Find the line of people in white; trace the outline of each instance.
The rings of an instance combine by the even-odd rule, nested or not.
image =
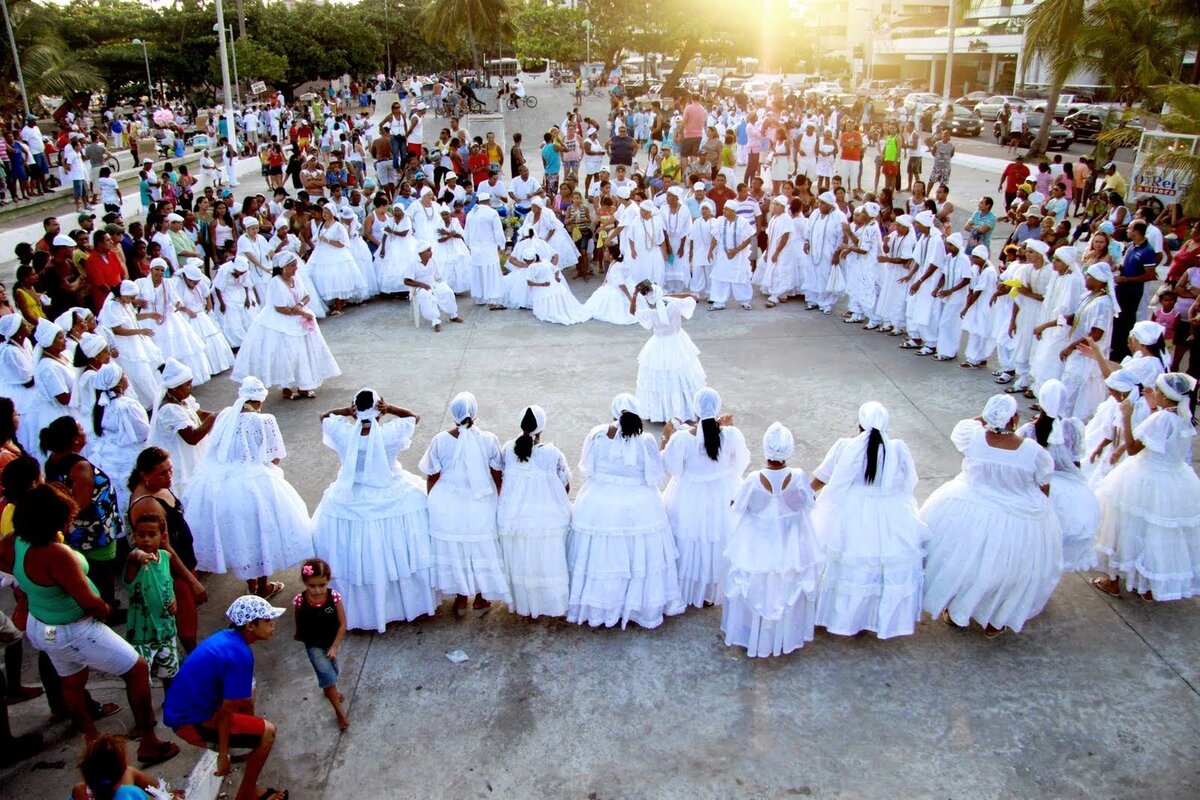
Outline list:
[[[1200,594],[1200,481],[1184,460],[1194,434],[1187,400],[1196,383],[1186,375],[1169,372],[1141,394],[1151,414],[1134,428],[1131,401],[1121,407],[1131,435],[1130,455],[1092,491],[1078,469],[1084,426],[1063,412],[1066,388],[1056,379],[1042,385],[1040,416],[1018,428],[1017,402],[1003,393],[990,399],[979,417],[956,424],[950,439],[963,456],[961,472],[916,505],[917,469],[906,443],[889,435],[889,412],[875,401],[861,405],[856,433],[838,440],[811,474],[789,464],[796,446],[791,431],[776,421],[763,436],[764,468],[747,473],[752,455],[716,391],[705,386],[692,397],[692,424],[669,422],[660,441],[645,432],[637,398],[621,393],[612,401],[611,418],[586,434],[578,467],[585,481],[571,503],[572,472],[562,451],[544,439],[547,412],[531,404],[517,422],[520,434],[505,443],[481,427],[475,396],[462,392],[449,403],[454,427],[434,435],[418,464],[424,483],[401,467],[398,455],[411,445],[419,417],[365,389],[321,418],[323,438],[342,464],[312,517],[277,465],[286,452],[274,418],[262,410],[267,388],[253,376],[244,379],[237,401],[217,417],[210,447],[182,495],[201,571],[231,571],[250,581],[314,554],[329,562],[346,607],[349,627],[383,631],[389,622],[434,614],[442,598],[454,595],[456,613],[502,601],[517,615],[563,617],[577,625],[654,627],[690,606],[720,605],[726,642],[756,656],[780,655],[804,646],[818,626],[841,636],[873,631],[880,639],[912,634],[924,611],[960,627],[976,621],[989,637],[1018,630],[1045,607],[1063,572],[1095,569],[1158,601]]]

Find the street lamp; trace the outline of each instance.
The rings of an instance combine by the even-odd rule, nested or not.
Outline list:
[[[148,58],[148,52],[146,42],[138,38],[134,38],[131,43],[136,46],[142,46],[144,56],[147,79],[147,85],[150,103],[153,104],[154,100],[153,89],[153,85]]]
[[[21,94],[26,118],[31,115],[30,109],[21,66],[6,0],[0,0],[0,9],[2,9],[9,43],[12,52],[16,73]]]
[[[234,147],[236,153],[239,149],[237,138],[237,130],[233,105],[233,98],[231,88],[228,55],[225,36],[225,28],[222,2],[216,2],[216,22],[214,29],[218,36],[225,111],[228,142]]]
[[[582,21],[582,26],[585,30],[586,52],[586,59],[590,66],[591,61],[590,52],[590,41],[592,24],[588,18]]]

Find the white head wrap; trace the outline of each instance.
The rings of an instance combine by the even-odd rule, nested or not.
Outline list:
[[[794,451],[794,437],[790,430],[779,422],[773,422],[764,433],[762,444],[764,456],[767,460],[781,462],[785,461],[791,457]]]
[[[138,295],[138,288],[135,282],[131,280],[126,279],[121,281],[119,288],[119,295],[123,297],[130,297]]]
[[[863,204],[862,209],[870,218],[874,219],[878,218],[881,208],[879,204],[875,202],[868,202]]]
[[[108,345],[104,337],[90,332],[85,332],[80,338],[79,348],[88,359],[93,358],[106,349]]]
[[[1163,366],[1161,361],[1153,356],[1135,356],[1128,360],[1125,370],[1133,375],[1141,387],[1149,387],[1155,384],[1158,375],[1163,374]]]
[[[193,374],[190,368],[174,358],[167,358],[162,371],[162,381],[164,386],[169,389],[178,387],[189,381],[193,380]]]
[[[1044,414],[1054,420],[1048,439],[1048,444],[1059,445],[1065,442],[1062,419],[1062,415],[1067,398],[1067,390],[1063,383],[1056,379],[1047,379],[1038,389],[1036,393],[1038,403]]]
[[[283,250],[276,254],[273,258],[274,265],[281,269],[293,263],[298,263],[300,260],[297,254],[288,250]]]
[[[116,388],[124,375],[123,369],[114,361],[99,367],[93,380],[93,385],[98,394],[96,404],[102,407],[108,406],[117,395]]]
[[[79,308],[70,308],[55,318],[54,323],[65,332],[69,333],[74,326],[76,316],[83,310]]]
[[[1028,239],[1023,243],[1027,250],[1031,250],[1039,254],[1044,258],[1049,254],[1049,245],[1043,241],[1036,239]]]
[[[180,223],[184,222],[184,217],[176,213],[171,213],[166,216],[165,220],[169,223],[173,223],[177,222]]]
[[[426,251],[432,251],[432,243],[426,240],[417,240],[415,243],[415,253],[419,254]]]
[[[52,241],[52,247],[67,247],[72,248],[76,247],[76,242],[68,236],[61,234],[56,235]]]
[[[484,202],[490,200],[491,196],[489,192],[483,191],[476,191],[476,198],[477,202]]]
[[[531,207],[535,207],[540,209],[545,208],[545,201],[540,196],[536,196],[531,199],[530,203]]]
[[[818,196],[819,201],[828,205],[835,206],[836,204],[836,196],[831,191],[825,191]]]
[[[355,419],[350,424],[349,435],[343,438],[335,433],[346,424],[344,418],[329,418],[323,424],[325,443],[340,454],[341,464],[337,478],[332,488],[335,496],[349,501],[353,496],[353,487],[359,483],[383,488],[395,479],[394,467],[388,461],[381,424],[377,424],[379,395],[373,389],[363,388],[352,397],[351,403],[355,410]],[[357,409],[357,397],[365,392],[371,395],[371,405],[365,410]],[[367,428],[367,435],[363,436],[363,428]]]
[[[538,405],[530,405],[522,412],[521,419],[518,423],[519,427],[523,421],[526,414],[532,414],[535,421],[535,429],[529,432],[530,437],[536,435],[544,430],[547,418],[546,413],[542,407]]]
[[[677,186],[672,186],[666,193],[678,199],[682,199],[684,195],[684,191],[681,187]]]
[[[256,218],[247,216],[241,219],[242,228],[247,230],[251,227],[258,227],[260,223]]]
[[[468,427],[461,424],[468,419],[475,420],[479,410],[475,396],[469,392],[460,392],[451,401],[449,411],[458,429],[457,448],[454,462],[465,464],[469,486],[475,498],[483,498],[495,493],[495,486],[489,471],[489,462],[483,437],[474,426]]]
[[[902,214],[895,219],[895,223],[906,228],[911,228],[913,223],[913,218],[907,214]]]
[[[945,245],[952,245],[961,252],[964,248],[964,242],[962,233],[957,231],[945,238]]]
[[[6,340],[15,334],[20,327],[23,321],[23,317],[18,313],[12,313],[0,317],[0,335]]]
[[[875,401],[868,401],[860,406],[858,414],[858,423],[865,433],[873,429],[878,431],[885,436],[890,418],[889,413],[883,405]]]
[[[186,279],[195,282],[203,281],[204,276],[200,268],[197,266],[189,264],[182,270],[182,274]]]
[[[987,262],[990,258],[990,252],[987,246],[981,244],[974,247],[971,251],[971,255]]]
[[[618,187],[615,191],[616,196],[621,199],[628,199],[631,194],[630,189],[626,186],[623,185]]]
[[[1152,345],[1164,336],[1165,329],[1161,324],[1148,320],[1141,320],[1133,325],[1130,335],[1137,341],[1143,345],[1148,346]]]
[[[1106,262],[1101,261],[1093,264],[1087,269],[1086,274],[1094,279],[1102,282],[1107,286],[1109,298],[1112,302],[1114,312],[1114,316],[1119,316],[1119,307],[1116,296],[1112,270],[1110,265]]]
[[[715,202],[709,199],[706,199],[699,204],[700,209],[704,209],[707,208],[715,217],[716,209]]]
[[[993,395],[987,402],[981,415],[986,429],[993,432],[1002,432],[1006,431],[1009,423],[1017,412],[1018,406],[1017,401],[1011,396],[1004,394]]]
[[[273,222],[273,230],[277,230],[289,228],[290,223],[287,217],[281,215]]]
[[[433,190],[427,186],[423,186],[418,195],[422,198],[433,195]]]
[[[622,414],[626,412],[636,414],[640,414],[636,399],[632,394],[626,393],[620,393],[613,398],[611,405],[611,412],[613,420],[619,420]]]
[[[1055,250],[1053,258],[1063,263],[1070,269],[1074,269],[1079,263],[1079,255],[1075,248],[1070,246],[1061,246]]]
[[[710,387],[704,387],[696,392],[692,400],[692,410],[698,420],[715,419],[721,410],[722,402],[719,393]]]
[[[1194,437],[1196,433],[1192,420],[1190,401],[1191,393],[1196,389],[1197,381],[1189,375],[1183,373],[1173,372],[1159,375],[1156,381],[1156,387],[1166,398],[1176,403],[1176,412],[1184,424],[1181,433],[1187,437]]]
[[[236,273],[246,273],[249,269],[249,261],[243,256],[236,256],[232,262],[232,270]]]
[[[656,207],[652,201],[648,200],[645,200],[638,204],[640,210],[649,212],[653,214],[656,210]]]
[[[241,382],[238,393],[238,403],[235,405],[240,405],[248,401],[261,402],[267,398],[268,394],[267,388],[260,379],[254,376],[246,376]]]
[[[1124,393],[1128,393],[1137,390],[1139,383],[1137,376],[1129,370],[1125,369],[1118,369],[1108,375],[1105,379],[1105,383],[1107,387],[1116,391]]]
[[[63,333],[62,329],[52,322],[44,318],[39,318],[34,334],[34,338],[36,342],[43,350],[49,347],[53,343],[57,336]]]
[[[158,268],[169,270],[170,266],[169,262],[165,258],[159,257],[151,260],[149,266],[151,270]]]
[[[935,219],[933,212],[925,210],[918,213],[914,218],[915,223],[928,227],[933,227]]]

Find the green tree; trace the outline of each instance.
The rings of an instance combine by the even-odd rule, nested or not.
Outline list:
[[[269,84],[281,84],[286,80],[288,71],[288,58],[272,51],[250,38],[237,38],[234,44],[239,77],[245,83],[261,80]],[[222,81],[219,54],[214,54],[209,60],[209,79],[214,85]]]
[[[450,47],[458,45],[465,37],[471,56],[471,63],[477,71],[482,66],[479,53],[479,45],[499,45],[513,40],[515,31],[508,3],[504,0],[429,0],[420,13],[418,19],[422,33],[429,42]]]
[[[1193,153],[1194,141],[1185,139],[1178,140],[1153,138],[1142,145],[1149,149],[1145,154],[1145,165],[1152,169],[1175,172],[1185,189],[1180,200],[1185,216],[1200,217],[1200,155]],[[1140,112],[1139,116],[1142,121],[1156,124],[1164,132],[1200,136],[1200,86],[1175,83],[1168,85],[1150,87],[1144,91],[1153,102],[1163,104],[1166,110],[1162,113]],[[1137,147],[1142,137],[1139,130],[1121,126],[1100,135],[1098,145],[1115,151],[1118,147]]]
[[[514,10],[513,23],[515,30],[513,46],[519,59],[534,59],[547,58],[565,64],[573,65],[582,62],[586,56],[585,29],[581,26],[585,16],[580,9],[547,4],[534,0],[526,0]]]
[[[353,6],[338,4],[329,5],[310,1],[297,3],[291,11],[276,6],[260,14],[248,14],[248,31],[256,42],[278,54],[286,56],[287,66],[284,80],[290,89],[309,81],[337,77],[345,73],[356,75],[374,73],[379,67],[383,50],[380,32]]]
[[[102,90],[105,85],[104,76],[70,47],[63,39],[56,12],[31,0],[9,0],[8,8],[22,68],[22,73],[31,107],[39,105],[39,96],[65,97],[80,92]],[[16,81],[16,67],[11,51],[6,47],[2,63],[6,79],[0,89],[0,97],[6,110],[15,110],[20,104]]]
[[[1175,78],[1180,68],[1185,50],[1185,42],[1178,27],[1173,20],[1155,12],[1148,0],[1098,0],[1085,9],[1082,27],[1083,50],[1081,64],[1101,77],[1102,82],[1117,87],[1127,106],[1146,97],[1147,87],[1163,85]]]
[[[1084,13],[1085,0],[1043,0],[1026,17],[1025,37],[1027,58],[1025,62],[1026,66],[1031,58],[1040,58],[1047,68],[1050,78],[1050,84],[1047,102],[1046,119],[1052,117],[1063,87],[1072,74],[1083,65],[1083,57],[1086,36],[1082,22]],[[1038,138],[1031,148],[1031,154],[1044,154],[1047,148],[1052,125],[1044,124],[1040,127]]]

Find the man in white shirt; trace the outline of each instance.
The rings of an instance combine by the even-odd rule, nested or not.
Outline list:
[[[615,169],[616,171],[616,176],[611,183],[611,190],[615,195],[621,187],[628,189],[631,193],[636,186],[632,178],[627,177],[627,167],[624,165],[617,165]]]
[[[489,170],[489,178],[477,188],[477,202],[485,202],[498,213],[500,217],[507,217],[508,211],[507,206],[509,198],[508,189],[500,177],[498,166],[491,166]],[[486,192],[487,198],[483,198]]]
[[[407,126],[407,146],[409,154],[418,159],[422,158],[424,142],[423,121],[427,108],[423,102],[419,102],[414,105],[414,110],[409,118]]]
[[[71,183],[75,205],[75,211],[79,211],[86,205],[88,197],[88,172],[81,149],[83,137],[80,133],[72,133],[68,143],[62,151],[65,179]]]
[[[706,198],[706,185],[702,182],[696,182],[692,187],[692,193],[683,204],[688,211],[693,221],[700,217],[700,207]]]
[[[531,198],[542,189],[536,179],[531,178],[528,167],[522,163],[518,176],[511,181],[510,193],[514,201],[516,212],[520,217],[529,212]]]
[[[476,305],[490,304],[493,309],[502,309],[503,287],[499,256],[505,245],[503,226],[497,213],[490,205],[491,198],[485,183],[477,193],[478,202],[467,215],[464,231],[464,240],[470,250],[472,267],[471,296]]]
[[[46,180],[49,174],[49,165],[45,155],[45,145],[42,134],[33,115],[27,115],[26,124],[20,131],[20,138],[28,147],[33,158],[34,163],[30,171],[30,176],[35,179],[39,194],[50,191]]]

